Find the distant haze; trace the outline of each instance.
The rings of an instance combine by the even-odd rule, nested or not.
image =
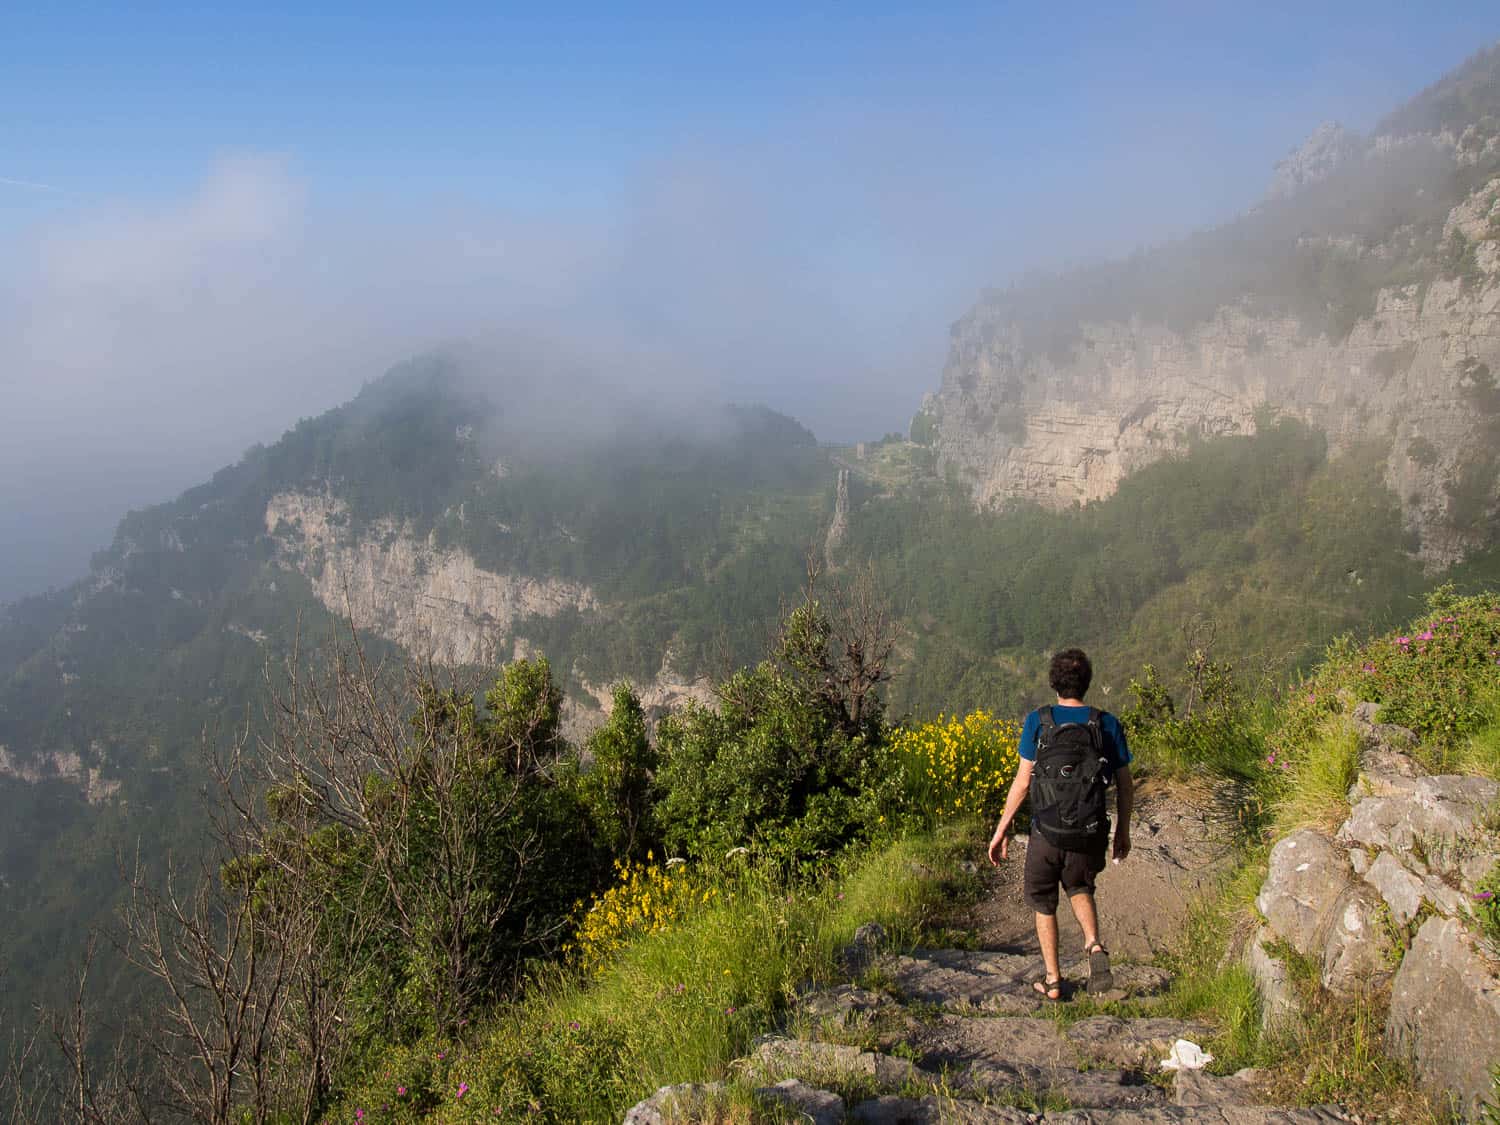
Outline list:
[[[1052,21],[963,6],[940,18],[873,4],[808,16],[770,7],[747,29],[687,9],[656,24],[598,9],[584,27],[466,12],[413,29],[389,19],[266,14],[241,29],[206,14],[91,14],[93,38],[81,43],[43,15],[20,16],[6,33],[20,63],[0,78],[0,407],[0,601],[76,579],[125,509],[165,499],[416,352],[453,345],[516,378],[577,372],[676,400],[761,402],[791,414],[825,439],[852,440],[901,429],[939,376],[951,323],[979,290],[1029,269],[1113,255],[1229,216],[1260,196],[1274,162],[1326,117],[1359,129],[1500,33],[1491,5],[1454,6],[1441,15],[1368,6],[1207,18],[1186,4]]]

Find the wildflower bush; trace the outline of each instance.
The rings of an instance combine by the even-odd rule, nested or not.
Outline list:
[[[1289,695],[1272,749],[1291,757],[1333,716],[1345,713],[1351,702],[1368,701],[1380,704],[1380,721],[1409,727],[1417,735],[1426,764],[1437,769],[1462,768],[1462,750],[1472,736],[1493,722],[1500,699],[1500,594],[1489,593],[1463,598],[1444,586],[1429,595],[1425,615],[1407,627],[1358,646],[1346,639],[1332,645],[1320,670]]]
[[[574,940],[565,948],[587,972],[598,973],[621,948],[641,935],[656,934],[681,921],[695,907],[709,904],[718,894],[718,889],[693,873],[686,864],[669,868],[655,863],[653,853],[647,852],[646,863],[615,862],[617,881],[584,909],[582,904]]]
[[[918,727],[894,731],[886,747],[904,783],[904,795],[909,810],[930,821],[969,816],[998,817],[1018,768],[1019,725],[1010,720],[996,719],[990,712],[980,709],[963,716],[944,716]]]
[[[1470,897],[1473,909],[1481,930],[1491,943],[1500,945],[1500,864],[1496,864],[1476,886]]]

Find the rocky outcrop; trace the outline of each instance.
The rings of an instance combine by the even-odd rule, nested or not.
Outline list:
[[[1380,289],[1372,309],[1339,338],[1307,331],[1295,317],[1260,314],[1246,302],[1227,305],[1189,329],[1141,319],[1078,323],[1049,345],[1039,344],[1031,310],[1002,293],[986,298],[953,326],[949,356],[939,390],[928,396],[913,428],[935,447],[939,472],[958,474],[981,507],[1018,497],[1057,508],[1107,498],[1130,472],[1180,451],[1191,437],[1253,433],[1262,407],[1300,418],[1328,433],[1334,453],[1373,437],[1389,444],[1384,476],[1420,539],[1422,556],[1434,567],[1457,560],[1479,540],[1471,518],[1458,519],[1447,486],[1474,469],[1473,453],[1488,446],[1494,419],[1474,409],[1475,371],[1500,373],[1500,179],[1496,178],[1451,212],[1443,238],[1471,246],[1463,275]],[[1495,486],[1485,484],[1493,511]]]
[[[1296,1013],[1296,993],[1276,952],[1278,941],[1319,968],[1323,986],[1338,995],[1389,989],[1387,1049],[1394,1057],[1411,1062],[1421,1083],[1440,1098],[1455,1097],[1469,1117],[1477,1116],[1482,1098],[1490,1095],[1493,1068],[1500,1063],[1500,952],[1486,948],[1473,926],[1472,889],[1500,860],[1500,840],[1489,819],[1500,798],[1500,785],[1481,777],[1429,776],[1395,747],[1410,744],[1411,732],[1375,723],[1373,709],[1361,706],[1354,717],[1364,740],[1360,779],[1350,790],[1351,812],[1333,839],[1307,828],[1280,840],[1272,849],[1267,875],[1256,903],[1266,922],[1247,948],[1246,963],[1261,989],[1266,1023],[1284,1022]]]
[[[849,521],[849,469],[839,468],[837,475],[835,506],[833,516],[825,538],[824,549],[824,559],[827,569],[832,570],[836,568],[838,555],[848,533]]]
[[[1478,1118],[1481,1104],[1493,1094],[1492,1072],[1500,1056],[1500,962],[1480,950],[1474,934],[1458,919],[1435,917],[1424,922],[1403,961],[1393,986],[1386,1034],[1391,1053],[1411,1061],[1419,1079],[1429,1087],[1455,1095],[1468,1118]]]
[[[1277,163],[1267,194],[1268,199],[1286,198],[1311,185],[1325,180],[1339,168],[1362,152],[1361,139],[1336,122],[1324,122],[1299,147]]]
[[[96,765],[86,765],[80,754],[72,751],[57,751],[45,752],[25,761],[12,754],[5,745],[0,744],[0,777],[7,777],[31,785],[56,780],[76,786],[90,805],[98,805],[115,798],[121,787],[121,781],[104,777],[101,769]],[[100,747],[97,742],[91,749],[96,758],[100,756]]]
[[[408,527],[383,519],[353,534],[348,528],[348,511],[342,501],[327,495],[288,492],[273,496],[265,511],[265,528],[278,542],[283,563],[305,574],[321,602],[332,612],[399,644],[414,655],[450,665],[487,663],[510,653],[516,622],[528,616],[554,616],[566,610],[597,609],[597,599],[587,586],[555,579],[493,572],[482,568],[466,553],[414,537]]]

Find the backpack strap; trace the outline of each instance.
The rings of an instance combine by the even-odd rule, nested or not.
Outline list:
[[[1034,750],[1038,758],[1043,750],[1047,747],[1056,728],[1052,705],[1042,706],[1037,711],[1039,726],[1035,739]]]

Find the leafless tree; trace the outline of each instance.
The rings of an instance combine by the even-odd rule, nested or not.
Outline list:
[[[824,704],[832,710],[846,734],[859,734],[874,715],[880,686],[891,678],[891,660],[903,632],[871,564],[861,569],[850,580],[834,586],[826,603],[818,596],[818,585],[823,573],[823,559],[811,548],[806,555],[807,580],[799,604],[788,612],[784,607],[776,650],[785,662],[811,685]]]

